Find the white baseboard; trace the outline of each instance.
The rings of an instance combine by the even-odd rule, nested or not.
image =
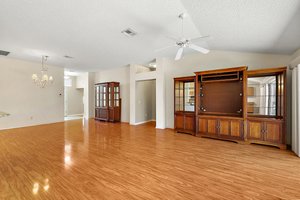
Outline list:
[[[139,125],[144,124],[150,122],[155,121],[157,120],[152,120],[154,119],[140,122],[138,122],[130,125]]]
[[[0,128],[0,131],[4,130],[15,129],[24,128],[38,126],[48,125],[53,124],[59,123],[63,123],[66,121],[62,120],[64,121],[60,121],[44,122],[37,123],[22,125],[18,126],[14,126],[2,128]]]
[[[85,114],[70,114],[72,115],[67,115],[63,117],[68,117],[79,116],[83,116]]]

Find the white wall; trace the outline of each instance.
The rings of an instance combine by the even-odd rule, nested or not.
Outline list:
[[[107,82],[113,81],[118,82],[120,82],[120,90],[121,94],[120,96],[122,100],[121,117],[121,121],[124,122],[129,122],[130,118],[130,105],[129,107],[130,101],[130,81],[129,76],[130,70],[129,66],[125,66],[125,67],[116,68],[109,70],[105,70],[97,72],[95,72],[95,78],[94,83]]]
[[[151,91],[152,89],[151,93],[152,109],[152,120],[156,120],[156,80],[152,80],[152,84]]]
[[[0,118],[0,129],[4,129],[27,126],[50,123],[59,122],[64,120],[64,69],[62,68],[52,66],[48,66],[48,71],[54,78],[54,83],[48,87],[44,88],[39,88],[31,81],[31,74],[40,72],[41,68],[41,63],[30,62],[4,57],[0,57],[0,110],[9,113],[9,117]]]
[[[88,109],[89,115],[88,113],[89,118],[94,118],[95,114],[95,85],[94,87],[95,81],[95,73],[93,72],[88,72],[88,94],[89,98],[88,107],[89,111]]]
[[[77,88],[77,77],[75,76],[70,76],[70,78],[72,82],[72,86],[70,87],[65,87],[65,94],[66,94],[65,98],[67,99],[65,107],[66,107],[66,114],[69,115],[83,114],[84,113],[83,96],[83,88]]]
[[[155,112],[156,106],[156,100],[155,96],[156,96],[155,84],[155,80],[147,80],[143,81],[137,81],[136,84],[136,96],[135,100],[136,108],[136,119],[135,123],[140,123],[150,121],[156,118],[155,114],[157,113]]]
[[[293,67],[297,66],[300,62],[300,49],[298,49],[292,56],[289,64]]]
[[[94,118],[95,106],[95,102],[94,85],[95,73],[93,72],[84,72],[86,73],[81,73],[77,78],[77,82],[76,87],[79,88],[83,88],[83,95],[84,113],[84,117],[85,119]]]

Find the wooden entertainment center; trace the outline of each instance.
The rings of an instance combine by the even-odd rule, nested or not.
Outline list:
[[[286,148],[285,142],[286,126],[286,67],[264,69],[248,71],[247,66],[241,67],[207,71],[195,72],[195,76],[187,77],[174,78],[174,126],[177,131],[192,134],[197,136],[221,139],[235,141],[239,143],[255,143],[276,146],[282,149]]]

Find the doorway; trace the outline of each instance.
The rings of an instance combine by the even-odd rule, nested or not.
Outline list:
[[[136,91],[135,108],[136,106],[135,112],[136,120],[135,124],[141,124],[149,122],[155,122],[156,120],[156,81],[154,78],[153,80],[149,80],[137,81],[136,84]]]
[[[64,117],[65,121],[70,120],[81,119],[83,118],[84,110],[83,97],[84,93],[84,89],[77,84],[77,76],[73,75],[69,75],[69,74],[65,72],[64,81]]]

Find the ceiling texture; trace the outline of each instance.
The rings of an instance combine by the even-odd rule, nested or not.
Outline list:
[[[40,62],[42,54],[50,56],[49,63],[76,70],[91,71],[124,66],[128,64],[145,64],[158,57],[173,57],[177,49],[173,48],[158,52],[154,50],[173,44],[172,40],[166,36],[172,36],[179,37],[181,32],[181,22],[177,17],[181,12],[186,12],[188,16],[184,22],[184,37],[191,38],[200,35],[210,35],[211,37],[207,42],[199,41],[195,44],[214,50],[223,50],[264,53],[291,54],[300,48],[300,0],[294,0],[105,0],[0,0],[0,50],[11,51],[10,57]],[[129,27],[138,33],[133,37],[125,36],[120,32]],[[72,59],[65,59],[65,55],[73,57]]]

